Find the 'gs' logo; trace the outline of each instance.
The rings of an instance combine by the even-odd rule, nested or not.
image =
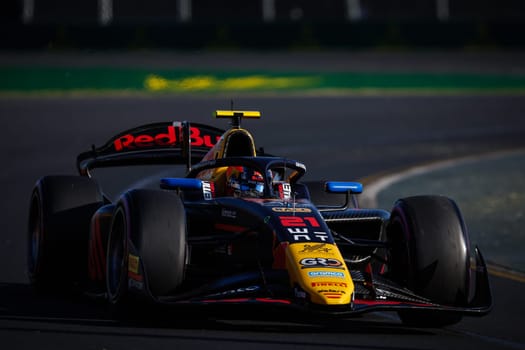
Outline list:
[[[299,263],[301,264],[302,268],[319,268],[317,267],[326,268],[335,268],[340,269],[344,268],[342,262],[336,259],[330,258],[303,258],[305,259],[301,259]]]

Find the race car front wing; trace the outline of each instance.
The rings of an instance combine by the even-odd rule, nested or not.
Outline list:
[[[324,306],[309,303],[301,291],[291,289],[286,283],[288,277],[286,271],[256,271],[252,273],[245,273],[225,278],[182,294],[157,298],[158,303],[169,306],[188,305],[232,305],[237,304],[244,305],[249,304],[270,305],[278,307],[288,307],[310,312],[347,316],[376,311],[394,311],[402,309],[419,309],[458,313],[471,316],[483,316],[491,310],[492,300],[486,264],[480,251],[476,246],[475,253],[476,266],[474,276],[475,294],[468,305],[442,305],[420,296],[409,290],[399,286],[387,279],[359,270],[351,270],[352,278],[356,287],[353,300],[350,305]]]

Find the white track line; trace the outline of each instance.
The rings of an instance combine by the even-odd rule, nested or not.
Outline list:
[[[377,196],[382,191],[396,183],[408,178],[426,174],[435,171],[476,162],[492,160],[508,156],[520,154],[525,152],[525,149],[518,149],[516,150],[510,150],[494,152],[478,155],[464,157],[415,166],[403,171],[396,173],[394,173],[381,177],[377,180],[373,180],[367,184],[362,196],[362,200],[370,207],[377,207]],[[362,182],[367,182],[367,178],[364,178]]]
[[[493,152],[437,162],[416,166],[400,172],[387,175],[375,180],[371,180],[365,187],[361,199],[369,207],[375,208],[378,204],[377,199],[378,194],[382,191],[396,183],[411,177],[422,175],[435,171],[476,162],[494,160],[499,158],[521,154],[525,152],[525,149],[510,150]],[[500,266],[489,262],[489,274],[519,282],[525,283],[525,277],[523,272],[513,270],[509,268]],[[362,182],[367,182],[367,178],[363,178]]]

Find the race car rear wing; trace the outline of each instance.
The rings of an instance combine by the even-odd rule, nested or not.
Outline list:
[[[214,127],[198,123],[180,122],[161,122],[137,127],[123,132],[113,137],[102,146],[97,148],[93,145],[91,150],[79,154],[77,158],[77,167],[80,174],[88,176],[91,169],[105,167],[151,164],[185,164],[189,169],[192,163],[200,161],[219,139],[225,131]]]

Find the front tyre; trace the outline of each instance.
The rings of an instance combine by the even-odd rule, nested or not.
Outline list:
[[[117,304],[127,297],[129,277],[128,262],[131,256],[140,264],[141,273],[140,277],[149,296],[156,297],[168,295],[180,286],[183,282],[186,265],[186,218],[183,204],[179,196],[173,193],[155,190],[137,189],[125,193],[118,203],[109,237],[106,274],[108,299],[112,304]],[[132,277],[137,278],[137,270]]]
[[[439,196],[417,196],[398,200],[393,208],[389,225],[387,229],[387,238],[391,245],[390,258],[390,276],[394,281],[418,294],[436,303],[451,306],[467,306],[469,297],[470,275],[470,253],[468,236],[463,219],[457,206],[451,199]],[[404,323],[417,326],[445,326],[459,322],[462,318],[461,314],[437,311],[417,310],[401,310],[398,314]]]

